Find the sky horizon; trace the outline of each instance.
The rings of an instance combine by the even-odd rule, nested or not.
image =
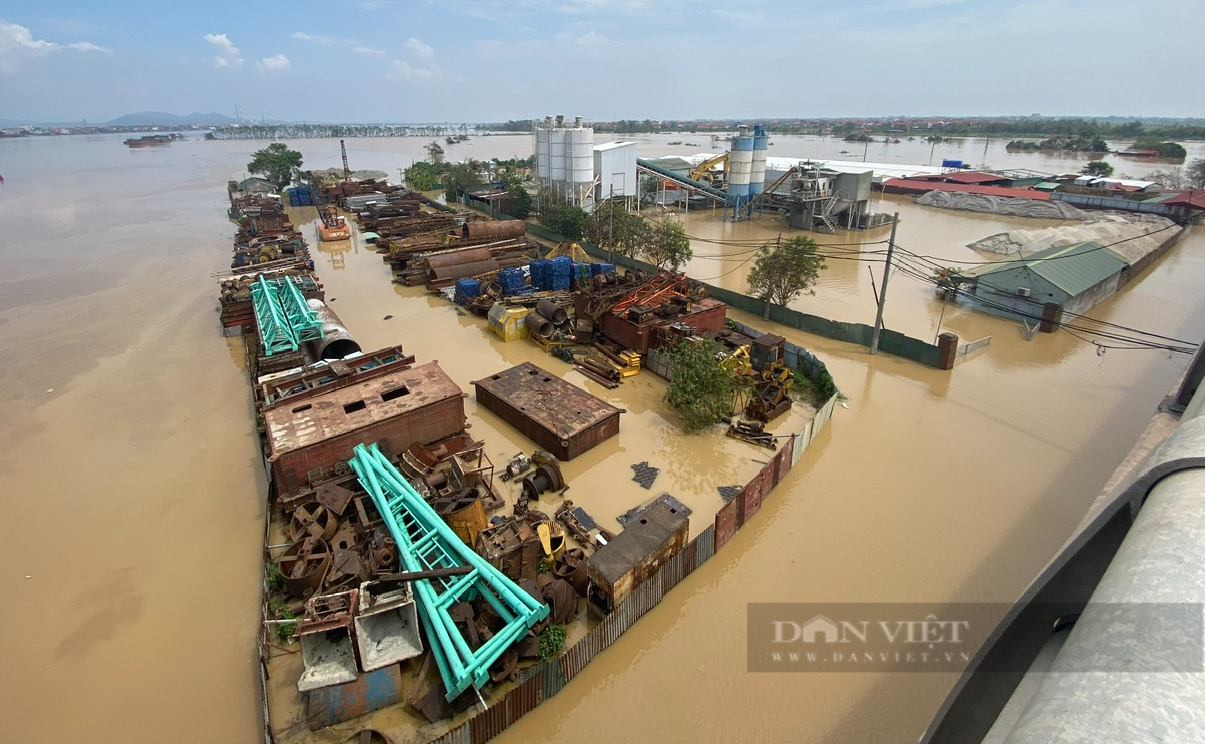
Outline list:
[[[345,0],[284,6],[224,3],[197,5],[118,3],[103,10],[76,0],[0,12],[0,120],[103,122],[139,111],[218,113],[299,122],[498,122],[560,114],[593,120],[931,116],[1202,117],[1199,100],[1184,93],[1175,69],[1191,71],[1205,22],[1192,0],[1152,0],[1139,6],[1114,0],[861,0],[838,4],[782,0],[747,0],[739,5],[708,0]]]

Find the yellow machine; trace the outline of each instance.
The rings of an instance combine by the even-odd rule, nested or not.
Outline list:
[[[701,163],[690,171],[689,177],[694,180],[706,183],[714,187],[720,187],[725,179],[726,171],[726,167],[729,157],[729,152],[724,153],[707,159]],[[725,174],[717,175],[711,173],[712,169],[720,166],[725,166]]]

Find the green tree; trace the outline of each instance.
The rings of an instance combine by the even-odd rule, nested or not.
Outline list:
[[[1088,175],[1099,177],[1107,177],[1113,175],[1114,169],[1112,165],[1103,161],[1091,161],[1082,168],[1081,173]]]
[[[814,294],[813,286],[817,280],[819,272],[827,267],[824,258],[817,254],[817,245],[810,237],[797,236],[784,241],[780,239],[767,243],[760,248],[747,280],[750,292],[766,301],[764,317],[769,319],[770,303],[786,306],[803,292]]]
[[[680,223],[668,221],[654,224],[651,228],[640,252],[642,258],[660,269],[667,269],[677,272],[679,268],[690,260],[693,255],[689,239]]]
[[[735,384],[732,376],[720,366],[719,360],[722,355],[722,346],[713,339],[690,338],[681,340],[669,353],[673,378],[668,387],[665,400],[680,415],[687,433],[697,433],[718,422],[731,418],[734,402]]]
[[[460,191],[467,191],[482,185],[482,180],[478,173],[471,165],[463,163],[452,164],[448,172],[443,175],[442,180],[448,202],[455,201]]]
[[[290,149],[283,143],[275,142],[260,150],[253,153],[253,158],[247,165],[248,172],[261,175],[280,189],[287,187],[298,176],[303,161],[301,153]]]
[[[440,188],[440,180],[435,167],[432,163],[424,161],[417,161],[408,168],[404,170],[403,175],[406,184],[411,190],[423,192],[434,190]]]
[[[639,214],[629,210],[624,200],[617,198],[605,200],[596,204],[588,219],[584,238],[602,248],[627,257],[634,257],[647,240],[650,232],[649,223]]]
[[[541,196],[541,210],[538,223],[569,240],[579,240],[584,237],[588,216],[584,210],[544,190]]]
[[[508,188],[509,205],[508,206],[508,213],[512,216],[519,219],[525,219],[530,215],[532,203],[532,197],[520,181],[516,179],[510,182]]]
[[[1190,188],[1196,189],[1205,188],[1205,159],[1195,159],[1184,168],[1185,181]]]

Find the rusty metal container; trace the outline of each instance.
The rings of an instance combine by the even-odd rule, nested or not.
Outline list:
[[[459,495],[436,501],[433,506],[458,536],[472,548],[476,543],[477,535],[488,526],[483,502],[476,487],[465,488]]]
[[[636,516],[619,535],[591,555],[587,563],[589,605],[591,610],[606,615],[619,605],[635,587],[650,577],[671,558],[687,545],[689,518],[671,502],[658,499]]]
[[[353,681],[314,690],[308,693],[308,713],[306,719],[311,730],[317,730],[361,716],[369,712],[395,704],[402,699],[402,682],[400,666],[396,663],[361,675]]]
[[[563,308],[546,299],[542,299],[537,303],[536,312],[540,315],[549,320],[555,325],[559,326],[563,324],[567,321],[567,313]]]
[[[620,414],[624,411],[528,361],[484,379],[472,381],[478,402],[563,462],[570,460],[618,434]]]
[[[344,325],[335,312],[321,300],[315,299],[310,299],[306,302],[322,322],[323,339],[315,342],[310,342],[315,358],[321,360],[337,360],[361,351],[361,347]]]
[[[355,445],[364,442],[384,442],[390,452],[401,453],[416,442],[431,444],[464,432],[464,392],[434,361],[426,364],[365,380],[359,383],[331,390],[296,403],[283,405],[264,412],[273,478],[280,494],[292,493],[307,486],[309,472],[351,459]]]
[[[479,239],[486,238],[503,239],[520,237],[526,234],[526,223],[521,220],[499,220],[495,221],[479,220],[466,223],[462,228],[462,236],[466,239]]]
[[[529,333],[538,335],[547,339],[554,331],[554,326],[547,318],[537,312],[527,315],[525,320]]]

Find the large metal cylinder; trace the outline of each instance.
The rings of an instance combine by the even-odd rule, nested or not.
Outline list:
[[[443,281],[471,277],[499,270],[500,266],[496,261],[491,259],[477,262],[448,265],[431,269],[430,276],[431,281]]]
[[[539,313],[533,312],[526,316],[525,322],[529,332],[547,338],[554,332],[554,326],[550,321]]]
[[[539,315],[549,320],[555,325],[559,326],[566,322],[567,318],[566,311],[549,300],[543,299],[537,303],[536,311]]]
[[[526,223],[521,220],[477,220],[466,223],[462,228],[462,236],[466,239],[494,238],[499,239],[522,237],[526,231]]]
[[[323,339],[316,341],[310,342],[315,358],[319,360],[337,360],[362,351],[361,347],[331,308],[319,299],[310,299],[306,302],[322,322]]]
[[[433,270],[448,266],[492,260],[489,247],[479,247],[470,249],[458,250],[453,252],[429,256],[426,260],[429,268]]]

